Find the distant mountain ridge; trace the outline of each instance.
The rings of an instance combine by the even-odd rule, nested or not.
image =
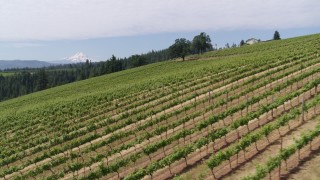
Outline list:
[[[39,68],[48,66],[53,65],[53,63],[45,62],[46,61],[32,60],[0,60],[0,70],[15,68]]]

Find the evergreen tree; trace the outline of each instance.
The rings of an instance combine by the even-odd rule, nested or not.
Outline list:
[[[130,66],[130,68],[137,67],[147,64],[147,61],[145,57],[140,55],[133,55],[128,58],[128,59]]]
[[[241,40],[240,42],[240,46],[244,46],[245,44],[244,40]]]
[[[273,40],[280,40],[281,38],[280,37],[280,33],[277,31],[275,31],[274,35]]]
[[[40,69],[38,73],[37,84],[37,89],[38,91],[46,89],[48,84],[48,79],[45,69]]]

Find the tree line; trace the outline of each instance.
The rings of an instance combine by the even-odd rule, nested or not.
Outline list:
[[[175,40],[174,44],[171,45],[168,50],[171,58],[180,58],[184,61],[186,56],[192,54],[201,54],[205,52],[213,50],[213,47],[211,43],[211,37],[204,32],[201,32],[200,34],[194,37],[192,41],[190,41],[184,38],[180,38]],[[280,33],[276,30],[273,37],[273,40],[280,40]],[[228,42],[225,46],[225,48],[234,48],[238,46],[234,43],[230,46]],[[244,40],[241,40],[239,46],[243,46],[246,44]]]
[[[91,62],[88,60],[84,63],[73,64],[52,66],[39,69],[39,68],[30,69],[30,68],[3,70],[10,72],[15,72],[13,75],[7,76],[0,75],[0,101],[6,100],[27,94],[69,83],[90,78],[124,70],[127,69],[149,64],[167,60],[181,56],[176,54],[176,51],[172,51],[171,45],[170,47],[162,50],[156,51],[153,50],[147,53],[139,55],[133,55],[127,58],[116,58],[114,55],[106,61],[98,62]],[[210,37],[204,33],[199,33],[201,34],[195,37],[191,49],[191,42],[184,56],[190,53],[202,53],[212,49]]]
[[[106,61],[98,62],[92,62],[88,60],[84,63],[73,64],[52,66],[43,68],[33,68],[11,69],[3,70],[3,72],[16,72],[12,75],[8,76],[4,76],[0,74],[0,101],[6,100],[27,94],[69,83],[94,77],[115,72],[148,64],[163,61],[169,59],[169,53],[167,49],[157,51],[151,51],[145,54],[137,55],[133,55],[128,58],[117,58],[113,55],[111,58]]]
[[[185,56],[186,56],[190,54],[201,54],[205,52],[213,50],[212,43],[211,45],[211,40],[210,36],[205,33],[206,32],[201,32],[200,34],[194,37],[192,41],[186,40],[188,39],[182,38],[176,39],[174,44],[169,47],[169,51],[171,59],[172,58],[176,58],[180,57],[184,62]]]

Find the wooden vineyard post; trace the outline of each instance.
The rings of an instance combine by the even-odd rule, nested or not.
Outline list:
[[[183,122],[183,130],[185,130],[185,122]],[[185,136],[186,138],[185,134],[183,137],[184,143],[185,145]]]
[[[281,145],[280,149],[282,150],[283,148],[283,137],[282,136],[280,137]]]
[[[316,85],[315,88],[315,92],[314,96],[317,96],[317,89],[318,85]],[[314,108],[314,115],[316,115],[316,109],[317,105],[315,105]]]
[[[312,153],[312,141],[309,141],[309,149]]]
[[[168,133],[168,129],[166,129],[166,136],[165,136],[167,140],[168,136],[167,138]]]
[[[246,100],[247,104],[246,108],[246,112],[248,115],[248,107],[249,109],[248,102],[248,95],[246,95]]]
[[[239,152],[237,152],[237,156],[236,163],[238,166],[239,160],[238,162]]]
[[[259,151],[257,144],[257,141],[255,141],[255,147],[257,151],[258,153]]]
[[[214,173],[212,168],[210,168],[212,174],[215,180],[216,179],[217,179]]]
[[[302,113],[301,118],[302,118],[302,122],[304,122],[304,108],[305,110],[304,105],[304,95],[302,98],[302,102],[301,109]]]
[[[214,148],[215,144],[215,141],[213,139],[212,143],[213,141],[212,148],[212,154],[215,154],[215,146]]]
[[[202,104],[205,108],[206,99],[204,99],[202,100]],[[200,103],[199,102],[199,104],[200,104]]]
[[[226,109],[228,109],[228,92],[227,90],[226,99]]]
[[[290,122],[287,123],[289,130],[291,130],[290,123]],[[299,122],[299,118],[297,118],[298,120]]]
[[[316,104],[313,108],[314,113],[314,117],[316,114]]]
[[[118,174],[118,179],[120,179],[120,172],[119,174],[118,170],[116,170],[117,176]]]
[[[185,161],[186,167],[188,167],[187,158],[186,156],[184,157]]]
[[[270,141],[268,135],[265,136],[269,145]],[[290,129],[290,128],[289,127],[289,129]]]
[[[169,171],[171,175],[172,173],[171,168],[171,164],[169,163],[168,167],[169,165]]]
[[[166,156],[165,150],[163,145],[162,149],[165,156]]]
[[[309,91],[309,95],[311,98],[312,94],[312,89],[310,89]]]
[[[271,180],[271,172],[269,170],[268,174],[269,172],[269,180]]]
[[[149,153],[148,152],[148,156],[151,164],[152,160],[151,162],[151,157]]]
[[[272,120],[274,117],[274,111],[273,113],[274,109],[275,108],[272,108],[271,112]],[[272,105],[274,102],[274,95],[272,95]]]
[[[195,96],[195,101],[194,99],[195,107],[195,111],[196,109],[197,104],[196,106],[197,99],[197,96]]]
[[[224,138],[226,145],[228,145],[227,139],[227,135],[225,135]]]
[[[187,110],[188,109],[184,108],[185,115],[187,115]]]
[[[234,114],[231,114],[231,122],[234,123]]]
[[[260,101],[259,99],[258,104],[259,109],[261,106],[261,102],[260,104],[261,100]],[[260,97],[261,93],[260,89],[258,92],[258,97]]]

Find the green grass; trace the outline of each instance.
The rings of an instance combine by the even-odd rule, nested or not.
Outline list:
[[[0,72],[0,75],[5,76],[3,77],[10,76],[14,75],[14,72]]]

